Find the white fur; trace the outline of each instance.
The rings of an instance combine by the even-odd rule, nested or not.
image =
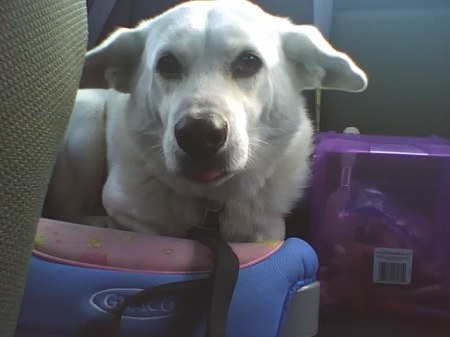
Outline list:
[[[284,217],[300,197],[309,177],[309,159],[313,129],[305,110],[301,92],[306,89],[320,88],[353,91],[363,91],[367,84],[366,76],[348,56],[335,50],[314,27],[293,25],[290,21],[267,14],[255,5],[243,0],[220,0],[216,1],[195,1],[182,4],[151,20],[143,22],[134,29],[119,29],[104,42],[87,54],[83,82],[85,86],[110,89],[80,89],[64,144],[56,165],[46,203],[47,215],[65,220],[94,223],[92,216],[101,214],[100,191],[107,215],[106,224],[120,228],[182,237],[188,228],[198,225],[204,216],[206,199],[224,207],[220,218],[223,236],[230,241],[258,241],[284,238]],[[178,172],[181,152],[174,138],[174,124],[182,115],[199,113],[205,109],[222,114],[229,122],[229,136],[225,148],[232,176],[211,184],[199,184],[182,177]],[[243,79],[231,77],[229,69],[232,62],[241,52],[249,49],[255,51],[265,64],[255,76]],[[172,51],[183,65],[184,74],[182,79],[174,81],[163,79],[155,70],[155,65],[162,51]]]

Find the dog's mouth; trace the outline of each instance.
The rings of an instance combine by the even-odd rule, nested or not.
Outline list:
[[[199,169],[200,170],[191,170],[185,173],[185,177],[193,182],[205,184],[212,183],[216,183],[220,182],[224,180],[231,175],[231,172],[227,171],[223,169],[207,169],[203,170]]]
[[[184,160],[182,167],[180,171],[181,175],[187,179],[193,182],[201,184],[220,184],[232,175],[232,171],[228,169],[226,164],[223,158],[215,158],[215,160],[204,162],[195,161],[189,160]]]

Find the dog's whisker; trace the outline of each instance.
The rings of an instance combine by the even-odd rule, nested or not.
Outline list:
[[[146,123],[142,125],[141,125],[138,127],[134,128],[130,128],[130,131],[133,131],[142,135],[158,137],[161,137],[161,131],[157,130],[152,130],[151,126],[150,128],[150,123]]]
[[[147,151],[151,151],[157,149],[161,149],[161,150],[163,149],[162,144],[157,144],[155,145],[150,147],[145,150]]]
[[[294,134],[297,131],[292,131],[279,128],[273,128],[259,127],[255,127],[253,128],[249,128],[249,132],[262,131],[268,137],[287,136]]]
[[[251,137],[250,139],[249,137],[249,144],[251,148],[260,149],[270,147],[268,148],[272,148],[272,145],[266,141],[258,138]]]
[[[267,141],[257,138],[249,138],[249,143],[252,145],[266,145],[270,146],[270,142],[269,144]]]
[[[155,145],[150,147],[146,149],[141,153],[141,157],[145,157],[150,154],[150,153],[154,151],[160,154],[163,154],[163,149],[162,144],[157,144]]]
[[[249,165],[257,164],[258,160],[257,161],[258,157],[257,154],[254,149],[250,148],[249,149],[248,156],[248,160],[247,160]]]

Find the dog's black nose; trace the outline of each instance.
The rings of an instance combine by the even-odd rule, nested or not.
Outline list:
[[[216,153],[222,148],[226,141],[228,132],[228,125],[226,120],[220,115],[214,114],[215,115],[197,116],[193,117],[187,116],[180,119],[175,126],[175,137],[180,148],[187,154],[197,159],[207,159]]]

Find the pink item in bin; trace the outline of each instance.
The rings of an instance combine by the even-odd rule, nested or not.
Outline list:
[[[318,253],[320,264],[319,278],[321,282],[321,313],[326,316],[341,313],[371,314],[375,313],[423,316],[450,319],[450,142],[436,137],[415,138],[356,135],[331,133],[320,133],[316,139],[316,150],[314,158],[314,181],[312,195],[312,244]]]

